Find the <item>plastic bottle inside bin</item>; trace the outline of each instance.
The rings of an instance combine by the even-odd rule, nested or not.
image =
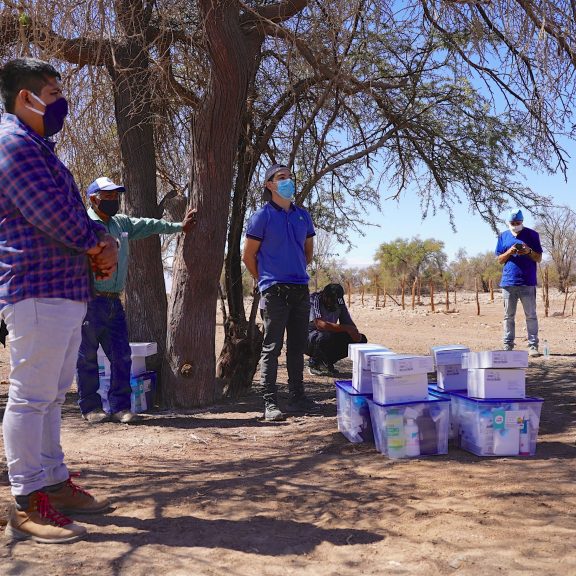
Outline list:
[[[523,425],[520,430],[519,451],[519,455],[526,456],[530,455],[530,430],[529,421],[526,417],[523,420]]]
[[[413,457],[420,455],[419,430],[414,418],[408,418],[404,429],[406,441],[406,456]]]
[[[386,417],[386,435],[388,458],[401,458],[405,456],[405,442],[403,416],[398,409],[390,409]]]
[[[494,454],[494,440],[493,417],[491,410],[482,410],[480,414],[479,423],[478,438],[475,439],[476,443],[480,450],[481,454]]]
[[[419,432],[419,447],[421,455],[430,455],[438,453],[438,444],[436,424],[434,420],[431,416],[429,411],[426,407],[420,416],[417,417],[415,421]]]

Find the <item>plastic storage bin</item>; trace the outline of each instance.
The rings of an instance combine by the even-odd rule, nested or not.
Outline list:
[[[390,458],[399,458],[446,454],[448,450],[449,412],[450,401],[431,394],[426,401],[385,404],[380,404],[368,399],[376,449]]]
[[[350,442],[356,443],[373,442],[373,437],[372,426],[369,412],[368,401],[371,397],[371,395],[362,394],[353,388],[350,380],[336,382],[337,419],[338,429]]]
[[[154,342],[137,342],[133,343],[130,343],[132,364],[131,369],[131,375],[139,375],[146,372],[146,364],[145,359],[147,356],[151,356],[157,353],[157,344]],[[111,374],[110,369],[110,363],[102,348],[99,346],[97,353],[99,376],[102,377],[110,378]]]
[[[446,390],[441,389],[436,383],[429,383],[428,390],[430,394],[446,400],[450,402],[449,407],[449,426],[448,437],[449,441],[455,440],[457,427],[455,427],[454,423],[454,419],[452,413],[452,406],[450,393]],[[464,393],[467,391],[463,390],[461,391]]]
[[[154,398],[156,387],[156,373],[151,371],[137,376],[132,376],[130,383],[132,391],[131,394],[131,405],[130,410],[134,413],[140,413],[145,412],[152,408],[154,403]],[[108,402],[108,394],[110,386],[110,378],[106,377],[100,376],[100,384],[98,392],[102,399],[102,407],[105,412],[110,413],[110,406]]]
[[[532,397],[520,399],[482,399],[472,398],[463,393],[450,392],[452,408],[451,416],[456,435],[456,444],[461,448],[479,456],[526,456],[535,454],[543,399]]]

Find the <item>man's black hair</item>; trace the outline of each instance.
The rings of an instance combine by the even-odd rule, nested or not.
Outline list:
[[[49,78],[56,78],[60,81],[61,77],[55,68],[47,62],[33,58],[18,58],[7,62],[0,70],[0,93],[6,112],[10,113],[14,113],[15,101],[20,90],[24,89],[32,91],[34,94],[39,95],[42,89],[47,83]]]

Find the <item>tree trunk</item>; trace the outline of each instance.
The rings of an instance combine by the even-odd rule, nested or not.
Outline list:
[[[127,47],[116,52],[116,67],[108,69],[114,83],[114,101],[123,168],[123,182],[127,192],[122,195],[123,209],[127,214],[137,217],[160,217],[157,198],[155,149],[149,88],[148,57],[143,47],[138,42],[129,42]],[[131,341],[155,341],[158,346],[157,363],[151,367],[159,371],[165,348],[167,317],[167,303],[159,237],[155,235],[149,238],[130,243],[130,257],[126,291],[126,313]]]
[[[248,186],[255,168],[256,157],[249,148],[249,142],[245,137],[241,137],[237,160],[238,169],[235,183],[227,242],[227,252],[225,260],[225,279],[229,319],[224,325],[225,338],[223,347],[218,360],[216,373],[226,396],[237,397],[244,391],[250,388],[259,360],[264,333],[256,326],[258,297],[254,298],[250,319],[246,320],[244,300],[242,269],[240,248],[246,211],[246,205]],[[245,117],[242,135],[247,133],[247,117]]]
[[[191,184],[191,202],[198,210],[197,223],[191,232],[178,241],[175,260],[173,285],[169,306],[169,323],[166,360],[162,371],[165,390],[164,401],[171,407],[194,407],[212,402],[222,394],[215,380],[215,319],[219,279],[222,270],[234,161],[238,144],[238,135],[246,99],[251,60],[238,21],[238,7],[232,3],[219,3],[203,0],[198,3],[205,26],[207,43],[212,65],[212,74],[208,81],[204,100],[195,117],[192,125]]]

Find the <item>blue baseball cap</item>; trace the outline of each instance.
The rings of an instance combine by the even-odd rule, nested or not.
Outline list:
[[[125,187],[124,187],[113,182],[110,178],[106,177],[99,177],[89,185],[87,189],[87,195],[90,196],[98,194],[101,191],[110,191],[125,192]]]
[[[521,210],[517,209],[518,210],[512,210],[509,214],[508,218],[508,222],[517,221],[523,221],[524,219],[523,214]]]

